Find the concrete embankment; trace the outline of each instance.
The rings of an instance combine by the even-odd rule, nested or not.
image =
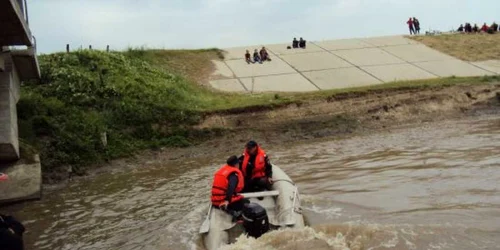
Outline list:
[[[217,69],[211,77],[211,86],[222,91],[247,93],[264,92],[302,92],[337,89],[375,85],[398,81],[420,80],[454,76],[459,77],[486,76],[500,74],[500,61],[470,62],[459,59],[428,47],[417,41],[400,36],[320,41],[309,42],[306,49],[287,49],[288,44],[277,44],[241,47],[225,49],[225,58],[221,61],[214,61]],[[246,50],[262,49],[266,48],[272,60],[261,63],[248,64],[244,58]]]

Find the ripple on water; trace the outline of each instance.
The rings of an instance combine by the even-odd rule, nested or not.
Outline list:
[[[275,147],[270,154],[274,162],[284,169],[299,186],[305,215],[310,227],[300,230],[288,230],[272,232],[257,240],[241,236],[236,244],[226,249],[442,249],[495,249],[500,235],[500,120],[476,119],[464,121],[453,121],[404,129],[341,140],[313,142]],[[119,171],[73,182],[65,191],[49,193],[42,201],[10,207],[8,211],[24,220],[28,228],[25,237],[29,249],[201,249],[201,241],[197,233],[207,205],[211,178],[214,171],[226,156],[221,155],[206,159],[198,159],[169,165],[151,160],[146,167],[132,166],[130,171]]]

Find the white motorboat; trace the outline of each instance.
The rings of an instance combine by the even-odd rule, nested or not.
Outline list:
[[[210,206],[207,216],[200,229],[200,234],[202,235],[205,247],[209,250],[214,250],[218,249],[222,246],[234,243],[241,234],[255,235],[259,235],[268,231],[284,228],[305,228],[304,219],[302,213],[298,189],[288,175],[278,167],[273,164],[273,180],[274,182],[272,190],[268,191],[252,193],[246,193],[240,194],[251,201],[250,206],[254,209],[248,214],[243,213],[243,223],[239,223],[234,220],[234,216],[217,208]],[[263,213],[268,216],[262,217]]]

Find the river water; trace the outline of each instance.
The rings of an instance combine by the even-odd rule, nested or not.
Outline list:
[[[310,227],[301,230],[277,231],[268,234],[257,240],[240,237],[238,242],[226,249],[485,249],[500,249],[500,118],[483,117],[466,120],[432,123],[340,140],[324,140],[292,145],[266,145],[273,162],[285,170],[300,188],[304,214]],[[153,161],[140,166],[134,166],[70,183],[66,190],[48,193],[42,201],[17,205],[0,210],[15,214],[23,220],[28,228],[25,238],[30,249],[203,249],[197,232],[207,205],[211,175],[228,156],[223,154],[209,159],[198,158],[169,165]],[[236,154],[241,148],[235,148]]]

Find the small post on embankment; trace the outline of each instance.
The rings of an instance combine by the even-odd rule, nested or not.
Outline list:
[[[107,134],[106,132],[102,132],[101,135],[101,142],[103,147],[106,148],[108,144],[107,138]]]
[[[68,43],[66,46],[66,52],[69,53],[70,51],[70,46]]]
[[[89,45],[89,50],[92,50],[92,45]]]
[[[109,52],[110,48],[109,44],[108,46],[107,44],[106,51],[107,52]]]

